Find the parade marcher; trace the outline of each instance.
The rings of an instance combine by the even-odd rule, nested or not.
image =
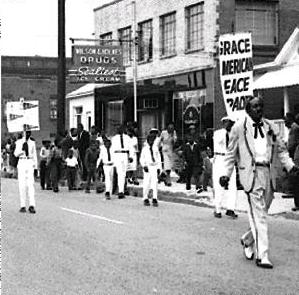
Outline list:
[[[127,171],[128,181],[130,184],[139,185],[139,183],[137,180],[137,162],[138,144],[138,140],[136,135],[135,135],[133,127],[127,129],[127,135],[128,135],[130,139],[131,149],[133,150],[133,154],[132,159],[134,160],[130,163],[128,163]]]
[[[173,167],[173,151],[174,145],[177,140],[177,137],[176,132],[174,128],[174,124],[173,123],[169,123],[166,130],[163,130],[161,133],[160,138],[162,146],[162,153],[163,157],[164,169],[166,173],[166,178],[165,185],[170,186],[171,186],[171,181],[170,174]]]
[[[85,157],[85,153],[88,148],[89,148],[90,144],[90,136],[88,132],[86,131],[81,123],[79,123],[77,129],[78,147],[80,153],[80,157],[82,160],[82,180],[85,181],[87,180],[87,170],[84,161]]]
[[[237,159],[240,176],[240,181],[247,195],[249,206],[248,215],[251,229],[242,236],[241,241],[245,257],[249,260],[253,259],[255,253],[256,262],[257,266],[265,268],[274,268],[268,257],[269,247],[268,236],[267,213],[273,199],[273,191],[275,183],[273,161],[278,159],[288,172],[297,174],[299,169],[290,158],[284,143],[275,132],[275,126],[268,120],[263,117],[263,111],[264,107],[262,99],[258,97],[251,97],[246,104],[246,109],[247,115],[243,118],[238,120],[230,132],[230,141],[226,155],[224,157],[224,171],[223,176],[219,178],[220,183],[223,187],[227,186],[235,166],[235,162]]]
[[[96,175],[97,169],[97,162],[99,155],[100,152],[96,140],[91,140],[90,142],[90,146],[86,151],[84,163],[87,170],[87,180],[85,192],[88,193],[90,193],[90,188],[92,179],[95,182],[93,183],[97,183],[97,173]]]
[[[196,189],[198,193],[202,192],[202,189],[200,183],[200,179],[203,169],[203,160],[201,155],[201,151],[198,143],[194,141],[194,139],[191,135],[187,135],[186,142],[183,147],[183,155],[185,167],[186,186],[186,190],[190,190],[191,188],[191,179],[193,175],[193,177],[195,181]]]
[[[144,175],[143,186],[143,201],[145,206],[150,206],[149,197],[148,199],[149,190],[152,189],[152,202],[153,206],[158,207],[158,191],[157,193],[158,176],[161,170],[161,160],[160,153],[157,147],[154,143],[155,139],[156,138],[154,134],[149,134],[147,138],[147,143],[143,146],[140,157],[140,163],[143,168]]]
[[[34,176],[34,170],[37,169],[37,157],[36,146],[35,142],[30,138],[31,134],[31,131],[26,131],[24,138],[19,139],[16,141],[16,145],[14,153],[15,157],[19,158],[17,169],[18,169],[18,176],[20,199],[20,212],[26,212],[26,198],[28,194],[29,200],[29,207],[28,209],[30,213],[36,213],[35,206],[36,206],[35,201]]]
[[[102,147],[100,151],[100,155],[97,161],[97,168],[99,168],[101,164],[103,168],[105,177],[105,196],[107,200],[111,199],[113,185],[113,181],[114,165],[112,157],[113,155],[111,152],[111,141],[107,138],[104,142],[104,146]]]
[[[40,151],[40,183],[42,190],[47,189],[47,190],[51,189],[50,174],[50,170],[48,166],[47,168],[47,160],[50,154],[50,149],[51,141],[49,140],[44,140],[43,139],[42,144],[43,145]]]
[[[238,216],[234,211],[236,206],[237,194],[236,174],[236,170],[234,167],[229,183],[228,187],[224,188],[220,185],[219,181],[219,177],[223,176],[224,168],[224,158],[227,153],[231,129],[234,124],[234,120],[229,117],[223,117],[221,120],[224,127],[214,132],[214,152],[213,173],[212,171],[213,177],[214,199],[215,210],[213,215],[217,218],[222,218],[221,209],[222,202],[225,196],[227,202],[226,206],[227,208],[226,215],[233,218],[237,218]]]
[[[68,186],[69,191],[77,189],[76,188],[76,178],[78,166],[78,162],[76,157],[74,155],[74,151],[71,149],[69,149],[67,158],[65,159],[66,165],[66,174]]]
[[[128,163],[133,161],[132,156],[133,156],[133,152],[131,143],[130,139],[128,135],[124,134],[124,126],[120,126],[118,129],[118,134],[112,137],[111,144],[112,142],[111,148],[113,155],[114,163],[116,170],[117,175],[118,191],[118,198],[120,199],[125,198],[124,190],[126,174]]]

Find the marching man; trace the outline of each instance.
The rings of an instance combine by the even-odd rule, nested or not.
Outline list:
[[[20,212],[22,213],[26,212],[26,201],[27,193],[28,191],[29,203],[29,207],[28,209],[30,213],[36,213],[35,208],[35,201],[34,178],[34,170],[37,169],[37,162],[36,145],[34,140],[30,139],[31,131],[26,131],[25,138],[18,139],[16,142],[16,146],[14,154],[17,157],[19,157],[18,166],[17,165],[18,171],[19,192],[20,196]]]
[[[220,185],[219,181],[219,177],[223,175],[224,165],[224,157],[227,153],[227,150],[229,142],[230,133],[231,129],[234,124],[234,120],[228,117],[223,117],[221,120],[223,124],[223,128],[214,132],[214,152],[213,175],[214,199],[215,210],[213,215],[217,218],[221,218],[221,205],[224,197],[227,201],[227,208],[226,215],[234,219],[238,217],[234,212],[236,204],[237,196],[236,173],[236,169],[234,168],[229,182],[228,187],[225,188]]]
[[[112,143],[111,148],[116,169],[117,174],[118,190],[118,198],[121,199],[125,198],[124,191],[125,182],[126,174],[128,163],[133,161],[133,152],[130,138],[128,135],[124,134],[124,126],[120,126],[118,129],[118,134],[117,134],[112,138],[111,143]]]
[[[113,184],[113,178],[114,166],[110,149],[111,149],[111,141],[108,139],[104,141],[104,147],[103,145],[100,151],[100,155],[97,162],[97,169],[102,163],[104,172],[105,180],[105,196],[107,200],[111,199]]]
[[[143,201],[145,206],[150,206],[148,195],[150,188],[153,192],[153,197],[152,202],[153,206],[158,207],[157,191],[158,175],[161,170],[161,160],[160,153],[157,146],[154,143],[156,136],[155,134],[150,134],[147,138],[147,142],[144,146],[141,153],[140,158],[140,163],[143,168],[144,173],[143,190]]]

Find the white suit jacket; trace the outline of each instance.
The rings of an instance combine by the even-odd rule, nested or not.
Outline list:
[[[36,146],[35,141],[34,141],[29,138],[27,142],[28,144],[28,156],[32,159],[33,163],[34,169],[37,169],[37,157]],[[25,151],[22,150],[23,146],[24,141],[25,143],[25,138],[21,138],[16,141],[16,147],[14,153],[15,156],[18,157],[25,156]]]
[[[239,169],[240,181],[246,192],[251,192],[254,186],[254,182],[256,170],[256,153],[254,145],[254,138],[249,123],[249,119],[246,115],[245,118],[241,119],[234,124],[230,133],[230,140],[227,153],[224,159],[225,176],[230,177],[234,168],[235,160],[237,160]],[[274,130],[275,130],[274,124],[268,120],[263,118],[264,128],[267,139],[267,157],[270,163],[270,173],[273,190],[275,187],[275,172],[273,162],[277,159],[280,161],[283,167],[290,171],[294,165],[294,161],[290,158],[285,145],[281,139]]]

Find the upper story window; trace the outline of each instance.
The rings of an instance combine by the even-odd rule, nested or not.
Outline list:
[[[169,14],[160,17],[160,47],[161,51],[160,52],[162,57],[170,56],[176,54],[176,12]]]
[[[100,37],[101,41],[100,42],[101,45],[112,45],[112,32],[108,32],[110,33],[101,34]]]
[[[278,10],[277,3],[273,2],[265,1],[240,1],[236,2],[236,31],[252,31],[253,45],[265,45],[272,46],[278,44]]]
[[[153,37],[152,26],[152,20],[148,20],[148,21],[143,22],[138,25],[138,35],[139,39],[138,54],[138,61],[151,61],[153,56],[153,45],[152,41]]]
[[[127,42],[132,40],[131,35],[132,35],[131,31],[131,27],[128,27],[126,28],[121,29],[117,32],[119,33],[119,37],[120,43],[122,47],[123,53],[123,65],[126,66],[130,65],[131,61],[131,54],[132,49],[131,42]]]
[[[188,51],[199,50],[204,48],[204,2],[200,2],[200,3],[187,7],[185,11],[186,23],[186,50]]]
[[[50,99],[50,119],[55,120],[57,119],[57,100],[56,96],[51,96]]]

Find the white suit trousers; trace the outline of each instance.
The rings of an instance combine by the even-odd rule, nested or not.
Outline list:
[[[118,189],[119,193],[124,193],[124,189],[126,174],[128,163],[128,154],[126,153],[115,153],[114,156],[114,161],[116,169],[117,175],[118,185]]]
[[[153,199],[157,199],[157,185],[158,181],[157,170],[157,166],[148,166],[148,172],[144,172],[143,189],[143,200],[148,199],[148,194],[150,189],[152,189],[153,193]]]
[[[20,207],[26,207],[26,197],[28,193],[29,201],[29,206],[35,206],[35,200],[34,179],[34,174],[33,161],[30,159],[19,159],[18,166],[18,179],[19,187],[20,203]]]
[[[221,156],[216,156],[216,159],[214,160],[213,167],[213,176],[214,198],[214,202],[215,210],[216,212],[220,212],[222,204],[224,199],[226,200],[226,206],[227,210],[235,210],[237,198],[237,194],[236,173],[236,169],[234,168],[233,172],[230,178],[228,189],[229,190],[226,190],[221,186],[219,181],[220,177],[224,175],[223,169],[224,169],[223,157]]]
[[[105,178],[105,191],[110,193],[110,195],[112,194],[113,182],[113,178],[114,166],[112,165],[103,165],[103,167]]]

